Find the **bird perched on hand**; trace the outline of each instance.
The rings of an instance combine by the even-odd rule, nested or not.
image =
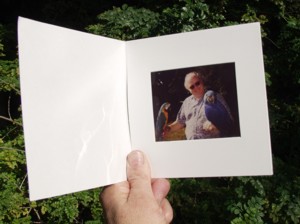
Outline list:
[[[233,125],[233,120],[230,113],[229,109],[224,105],[226,105],[225,100],[222,100],[223,98],[215,92],[211,90],[209,90],[205,93],[204,98],[205,114],[209,122],[210,121],[220,132],[220,137],[227,137],[231,134]]]
[[[157,116],[155,128],[155,132],[156,140],[159,141],[163,140],[165,128],[166,128],[168,121],[168,110],[170,106],[170,103],[166,102],[167,103],[163,103],[161,106]]]

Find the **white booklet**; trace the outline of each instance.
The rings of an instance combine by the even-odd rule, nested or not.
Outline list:
[[[122,41],[59,27],[19,17],[18,27],[20,74],[23,119],[29,183],[30,199],[37,200],[112,184],[126,180],[126,156],[133,149],[143,150],[150,160],[153,178],[208,177],[256,175],[271,175],[273,171],[269,128],[260,25],[255,23],[176,34],[130,41]],[[201,108],[187,116],[182,115],[182,111],[188,111],[191,104],[185,103],[187,98],[191,99],[190,88],[198,88],[203,84],[205,90],[212,90],[214,100],[218,102],[222,99],[232,122],[226,133],[211,120],[207,129],[190,122],[183,123],[182,119],[196,119],[199,115],[209,120],[207,98],[201,100]],[[192,72],[202,75],[202,83],[184,87],[185,75]],[[181,121],[182,129],[171,133],[166,125]],[[200,135],[204,131],[220,131],[215,135]],[[214,117],[221,123],[220,114]]]

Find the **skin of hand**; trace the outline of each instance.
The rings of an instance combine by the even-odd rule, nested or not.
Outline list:
[[[203,128],[204,130],[213,134],[218,135],[220,133],[216,126],[211,123],[210,121],[206,121],[205,123],[204,121]]]
[[[167,132],[171,132],[179,130],[185,127],[182,123],[181,125],[176,119],[176,121],[169,125],[168,125],[166,130]]]
[[[142,151],[132,151],[127,158],[127,181],[111,185],[105,188],[100,195],[101,202],[103,206],[108,224],[167,224],[171,222],[173,218],[173,211],[169,202],[166,197],[170,189],[170,184],[168,180],[164,179],[151,179],[150,165],[145,155]]]

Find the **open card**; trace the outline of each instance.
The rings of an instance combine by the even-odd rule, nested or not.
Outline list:
[[[254,23],[164,36],[124,42],[42,23],[19,17],[18,33],[22,106],[30,196],[31,201],[103,186],[126,180],[126,156],[133,149],[144,150],[150,161],[152,169],[152,177],[212,177],[221,176],[272,175],[272,163],[261,37],[260,24]],[[191,104],[184,99],[191,97],[190,87],[199,88],[205,82],[205,91],[212,90],[216,102],[223,102],[232,122],[225,135],[213,119],[208,124],[216,124],[210,127],[205,121],[197,126],[193,123],[182,123],[182,119],[196,118],[201,115],[208,121],[208,108],[202,97],[200,107],[193,105],[193,115],[179,115],[183,110],[188,111]],[[202,75],[202,84],[197,83],[184,87],[185,75],[192,72]],[[200,139],[185,140],[204,131],[218,130],[216,135],[206,135]],[[179,121],[183,124],[178,131],[170,132],[166,125]],[[222,123],[221,115],[216,115],[214,119]],[[184,104],[189,105],[183,109]]]

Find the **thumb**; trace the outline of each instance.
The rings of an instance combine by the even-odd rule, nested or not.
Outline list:
[[[128,155],[127,160],[127,179],[129,183],[130,187],[130,193],[128,199],[128,200],[132,199],[141,198],[141,196],[145,197],[149,197],[153,196],[151,185],[151,172],[149,163],[145,155],[142,151],[133,151]]]

